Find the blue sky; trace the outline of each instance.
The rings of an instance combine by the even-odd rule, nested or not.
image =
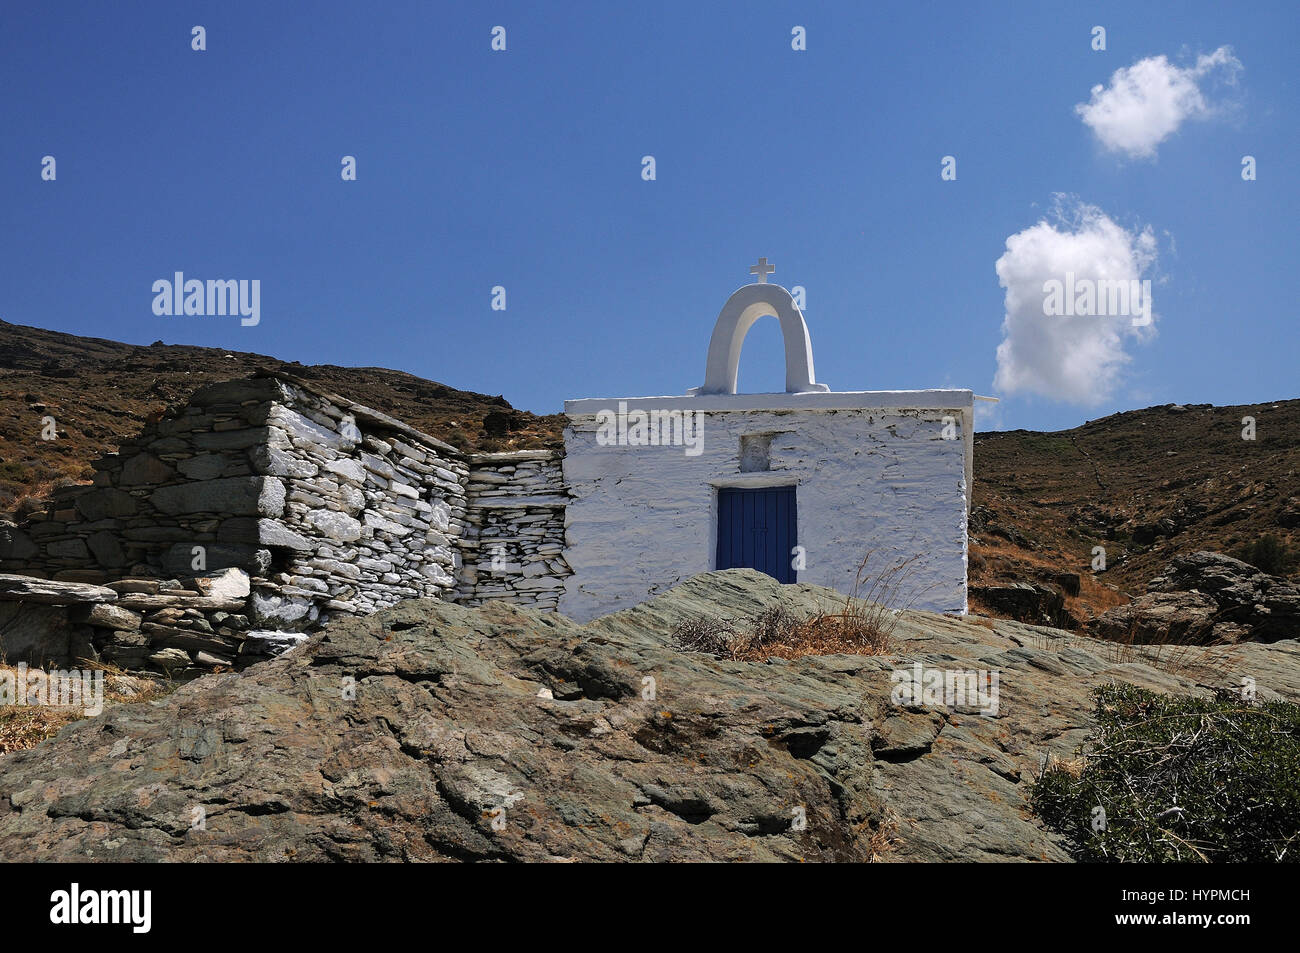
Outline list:
[[[679,394],[702,382],[707,341],[719,309],[760,254],[776,264],[775,283],[804,286],[818,378],[836,390],[961,387],[1005,398],[983,425],[1057,430],[1118,410],[1169,402],[1245,403],[1297,396],[1296,306],[1299,4],[1137,4],[595,3],[458,5],[429,3],[170,3],[6,5],[0,30],[0,197],[0,319],[141,344],[159,340],[255,351],[305,363],[391,366],[547,414],[571,397]],[[1018,233],[1035,239],[1004,262],[1007,272],[1037,283],[1036,267],[1149,242],[1140,276],[1153,279],[1154,333],[1063,331],[1019,310],[1000,378],[998,351],[1010,302],[996,265]],[[1120,70],[1159,56],[1155,77],[1192,84],[1167,135],[1152,133],[1151,102],[1120,102],[1108,131],[1088,125],[1075,108]],[[194,278],[260,279],[262,319],[154,315],[152,283],[179,270]],[[740,389],[765,392],[783,387],[779,326],[766,317],[750,332],[741,361]],[[357,157],[357,181],[340,179],[342,156]],[[957,158],[957,180],[940,180],[942,156]],[[1241,180],[1242,156],[1256,156],[1257,180]],[[495,25],[506,27],[506,52],[489,49]],[[207,50],[191,50],[193,25],[206,27]],[[56,181],[41,180],[43,156],[56,157]],[[806,51],[791,50],[793,26],[806,28]],[[1093,26],[1106,27],[1106,51],[1091,49]],[[656,180],[642,180],[642,156],[655,156]],[[496,285],[506,288],[506,311],[490,308]]]

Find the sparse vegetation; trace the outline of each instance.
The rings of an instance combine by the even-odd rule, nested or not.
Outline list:
[[[59,480],[85,481],[92,476],[86,466],[106,452],[116,450],[122,438],[137,435],[148,417],[157,418],[167,405],[184,403],[197,388],[215,381],[243,377],[258,369],[279,369],[311,380],[316,386],[339,393],[406,422],[465,451],[552,448],[562,446],[563,415],[540,416],[513,409],[504,398],[459,390],[399,371],[372,367],[306,366],[252,353],[158,343],[145,347],[0,322],[0,480],[0,513],[12,512],[26,500],[41,500]],[[492,436],[480,423],[493,414],[507,414],[508,430]],[[42,420],[47,415],[57,420],[58,440],[41,440]]]
[[[693,618],[679,624],[673,629],[672,636],[678,647],[686,651],[693,651],[711,654],[720,658],[737,658],[736,648],[740,645],[741,637],[730,620],[710,616]]]
[[[1155,407],[1114,414],[1055,435],[1020,431],[979,432],[975,436],[970,584],[991,585],[1026,582],[1050,585],[1053,573],[1074,572],[1083,577],[1080,595],[1066,598],[1066,610],[1083,622],[1130,600],[1177,555],[1203,550],[1229,553],[1268,571],[1274,571],[1233,547],[1270,533],[1286,548],[1300,551],[1300,505],[1294,475],[1300,462],[1300,400],[1288,400],[1256,405]],[[1269,423],[1255,442],[1241,440],[1241,419],[1247,414]],[[1098,545],[1105,551],[1105,569],[1094,568]],[[1075,450],[1066,453],[1060,439],[1065,437]],[[1145,544],[1133,542],[1140,527]]]
[[[873,553],[869,551],[857,568],[852,594],[836,607],[805,617],[797,617],[778,605],[768,608],[746,621],[710,617],[687,620],[672,631],[675,642],[684,650],[706,652],[721,658],[761,661],[770,658],[793,659],[808,655],[850,654],[881,655],[892,652],[892,636],[900,612],[910,607],[924,590],[914,591],[907,586],[917,557],[908,557],[873,575],[868,568]]]
[[[52,737],[69,724],[87,717],[81,708],[10,704],[0,705],[0,757],[10,752],[29,749]],[[104,706],[129,702],[148,701],[162,696],[171,690],[172,684],[164,680],[135,673],[128,673],[116,667],[98,664],[94,667],[104,670]],[[0,677],[12,678],[17,685],[19,672],[15,667],[0,663]],[[25,674],[28,678],[44,676],[39,670],[28,670]]]
[[[1295,570],[1300,562],[1300,551],[1288,547],[1286,543],[1273,533],[1267,533],[1254,540],[1242,544],[1229,552],[1230,555],[1271,575],[1286,576]]]
[[[1033,787],[1033,806],[1047,823],[1066,836],[1072,852],[1082,861],[1187,862],[1298,861],[1300,852],[1300,706],[1281,701],[1255,705],[1225,691],[1213,698],[1161,695],[1128,685],[1111,685],[1096,690],[1096,728],[1081,760],[1049,762]]]
[[[1166,634],[1163,641],[1152,641],[1150,634],[1140,637],[1138,620],[1134,620],[1122,636],[1115,638],[1097,638],[1100,645],[1105,646],[1104,658],[1115,664],[1141,663],[1180,677],[1185,677],[1203,685],[1224,686],[1233,657],[1231,645],[1212,639],[1209,633],[1216,618],[1201,626],[1175,637]]]

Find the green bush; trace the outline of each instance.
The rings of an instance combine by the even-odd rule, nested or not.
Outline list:
[[[1082,762],[1049,765],[1032,788],[1033,806],[1047,824],[1065,836],[1071,851],[1079,860],[1133,862],[1300,861],[1300,707],[1285,701],[1254,705],[1232,692],[1212,698],[1160,695],[1125,684],[1097,689],[1096,726]]]
[[[1287,575],[1300,562],[1300,555],[1290,550],[1285,543],[1272,533],[1240,546],[1230,554],[1236,558],[1272,575]]]

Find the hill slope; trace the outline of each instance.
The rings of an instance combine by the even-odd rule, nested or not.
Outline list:
[[[22,497],[47,492],[56,480],[80,478],[91,459],[116,448],[121,437],[138,434],[147,416],[173,403],[183,403],[198,387],[214,381],[245,376],[257,369],[285,369],[327,389],[383,411],[465,450],[490,450],[560,446],[561,417],[543,417],[514,409],[504,398],[459,390],[396,370],[290,363],[259,354],[183,345],[132,345],[0,322],[0,511],[11,507]],[[42,420],[53,416],[60,438],[42,441]]]
[[[1201,550],[1229,552],[1270,532],[1295,549],[1300,540],[1300,399],[1259,405],[1159,407],[1116,414],[1056,434],[1014,431],[976,435],[971,582],[1047,580],[1054,571],[1083,574],[1083,591],[1072,607],[1085,616],[1124,600],[1101,583],[1135,595],[1176,555]],[[1090,579],[1093,549],[1104,546],[1108,571]],[[1256,418],[1255,440],[1242,440],[1243,417]]]

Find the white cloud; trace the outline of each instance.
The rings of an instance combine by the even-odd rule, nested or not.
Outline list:
[[[1118,386],[1124,365],[1130,360],[1125,345],[1154,334],[1156,314],[1152,310],[1150,326],[1135,327],[1132,315],[1045,315],[1045,282],[1062,281],[1067,274],[1096,281],[1141,280],[1157,259],[1156,241],[1150,225],[1134,232],[1120,227],[1098,208],[1058,194],[1051,217],[1008,237],[1005,252],[994,265],[1001,285],[1005,290],[1005,313],[993,387],[1003,393],[1025,392],[1082,405],[1095,405],[1110,397]]]
[[[1172,65],[1164,55],[1146,58],[1114,72],[1109,87],[1093,86],[1089,103],[1076,104],[1075,111],[1107,149],[1142,158],[1155,156],[1157,146],[1176,132],[1184,121],[1209,117],[1214,111],[1201,89],[1201,82],[1218,74],[1231,86],[1243,65],[1232,55],[1231,47],[1223,46],[1211,53],[1199,56],[1194,67],[1182,68]]]
[[[999,431],[1005,429],[1003,418],[1002,404],[987,401],[978,400],[974,401],[973,421],[973,428],[975,432],[984,432]]]

